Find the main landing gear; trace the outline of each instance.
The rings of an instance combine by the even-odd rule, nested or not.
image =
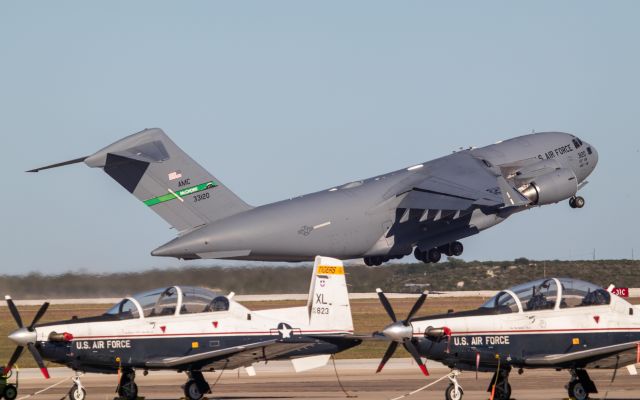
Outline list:
[[[571,208],[583,208],[585,204],[585,201],[583,197],[579,196],[574,196],[569,199],[569,204]]]
[[[586,370],[582,369],[575,369],[571,371],[571,378],[570,382],[566,386],[568,391],[568,395],[570,399],[581,400],[587,400],[590,393],[596,393],[598,392],[594,383],[589,376]]]
[[[184,387],[184,391],[185,397],[189,400],[200,400],[205,394],[212,393],[209,385],[205,379],[201,371],[190,371],[186,373],[190,379],[185,383]]]
[[[502,368],[495,372],[487,390],[490,394],[493,390],[494,392],[493,400],[509,400],[511,397],[511,387],[508,381],[508,379],[511,368]]]
[[[464,249],[463,244],[458,241],[454,242],[430,249],[426,251],[422,251],[419,247],[416,247],[414,251],[414,256],[416,259],[425,263],[436,263],[440,261],[442,257],[442,253],[448,256],[459,256],[463,253]]]
[[[138,388],[135,382],[135,371],[132,369],[124,369],[121,376],[120,381],[117,388],[117,392],[120,398],[126,400],[136,400],[138,397]]]
[[[365,265],[370,266],[378,266],[392,259],[399,259],[403,258],[404,255],[394,255],[392,256],[373,256],[365,257],[363,258]]]

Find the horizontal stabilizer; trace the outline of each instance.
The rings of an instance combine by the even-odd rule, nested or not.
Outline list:
[[[26,171],[32,173],[36,173],[42,170],[50,169],[67,165],[83,162],[88,158],[88,156],[84,156],[84,157],[77,158],[72,160],[62,162],[49,165],[41,167]]]

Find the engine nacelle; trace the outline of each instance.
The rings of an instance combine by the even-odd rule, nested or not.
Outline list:
[[[578,184],[577,179],[573,170],[566,168],[559,168],[554,171],[537,177],[527,186],[519,191],[535,205],[542,205],[556,203],[574,196],[577,192],[578,188]]]

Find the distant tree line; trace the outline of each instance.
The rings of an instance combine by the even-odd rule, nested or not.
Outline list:
[[[241,294],[307,293],[311,270],[311,266],[247,266],[243,267],[189,267],[147,270],[140,272],[101,274],[78,273],[73,272],[57,275],[34,273],[26,275],[0,275],[0,294],[10,294],[17,299],[120,297],[157,287],[176,285],[202,286],[227,292],[232,291]],[[534,261],[522,258],[511,261],[466,262],[460,259],[450,257],[447,261],[436,264],[388,264],[378,267],[355,265],[347,266],[348,282],[351,292],[373,292],[378,286],[389,292],[410,292],[424,290],[495,290],[545,276],[573,277],[593,282],[606,287],[611,283],[626,287],[640,287],[640,261],[621,260],[573,261]]]

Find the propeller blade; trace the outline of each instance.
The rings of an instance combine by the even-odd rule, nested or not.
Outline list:
[[[397,322],[397,319],[392,307],[391,306],[388,300],[383,292],[380,288],[377,288],[376,291],[381,302],[385,310],[393,322]]]
[[[402,342],[405,348],[411,355],[414,359],[425,376],[429,376],[429,373],[427,369],[425,364],[423,362],[421,357],[419,353],[415,347],[411,339],[406,339]]]
[[[46,379],[50,378],[47,367],[46,367],[42,358],[40,354],[33,343],[28,343],[28,349],[31,353],[35,360],[43,375]]]
[[[9,310],[17,324],[20,329],[24,326],[20,315],[17,308],[14,303],[10,296],[5,296],[5,299],[7,303]]]
[[[15,364],[21,355],[25,347],[21,346],[17,346],[9,361],[7,365],[4,369],[3,374],[6,376]]]
[[[376,371],[376,373],[377,373],[381,372],[384,366],[393,355],[397,348],[398,344],[397,342],[391,342],[384,355]]]
[[[420,296],[410,311],[406,319],[406,322],[409,323],[417,311],[421,308],[425,301],[429,292],[425,291]]]
[[[34,317],[31,323],[27,329],[30,331],[32,331],[37,322],[40,320],[47,310],[49,306],[49,302],[44,302]]]

